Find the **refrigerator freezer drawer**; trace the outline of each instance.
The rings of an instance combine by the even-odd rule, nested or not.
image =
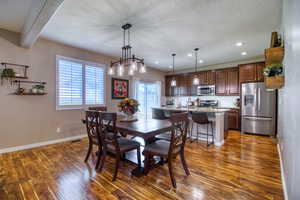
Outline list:
[[[265,135],[275,135],[274,124],[274,119],[272,118],[254,117],[250,117],[244,116],[242,118],[242,132],[249,133]]]

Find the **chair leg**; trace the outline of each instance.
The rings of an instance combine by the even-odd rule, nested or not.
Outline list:
[[[113,177],[112,181],[115,181],[117,177],[118,171],[120,160],[120,155],[117,154],[116,157],[116,163]]]
[[[103,152],[102,152],[100,165],[99,172],[101,172],[103,168],[106,156],[107,152],[106,149],[103,149]]]
[[[149,160],[150,156],[148,154],[144,154],[144,174],[146,174],[147,175],[149,171]]]
[[[186,175],[190,175],[190,174],[185,158],[184,151],[181,151],[180,156],[184,170],[185,170]]]
[[[102,150],[100,146],[99,146],[97,155],[97,159],[95,169],[97,170],[99,167],[100,161],[102,157]]]
[[[212,138],[212,143],[214,146],[214,134],[213,121],[211,124]]]
[[[207,146],[209,146],[208,138],[209,134],[208,130],[209,124],[207,124]]]
[[[168,164],[169,172],[172,184],[174,188],[178,187],[176,186],[176,182],[173,172],[172,163],[172,159],[169,158],[168,160]]]
[[[89,144],[89,145],[87,154],[85,158],[84,162],[87,162],[90,155],[92,151],[93,145],[90,141]]]
[[[197,123],[196,127],[197,125],[197,130],[196,128],[197,134],[197,142],[198,144],[199,134],[199,125]]]
[[[140,147],[138,147],[137,150],[137,155],[138,167],[141,168],[141,158]]]

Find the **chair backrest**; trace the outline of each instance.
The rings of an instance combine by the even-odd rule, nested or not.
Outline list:
[[[102,111],[105,112],[107,111],[107,107],[105,106],[99,106],[95,107],[89,107],[88,110]]]
[[[116,113],[108,112],[101,112],[99,113],[100,117],[100,133],[103,143],[103,145],[107,147],[107,145],[112,145],[115,147],[116,151],[119,151],[119,145],[117,140],[118,136],[118,132],[116,127],[117,115]]]
[[[157,109],[153,108],[152,111],[152,118],[155,119],[164,120],[168,118],[166,117],[164,111],[160,109]]]
[[[171,114],[170,120],[171,120],[173,127],[172,131],[171,132],[171,140],[169,152],[169,155],[175,152],[180,149],[183,150],[184,150],[185,143],[187,135],[188,128],[189,124],[188,113],[184,112],[186,113],[175,113]]]
[[[100,123],[99,112],[97,111],[91,110],[89,111],[85,111],[85,122],[87,130],[87,133],[90,140],[93,140],[95,137],[98,142],[98,144],[101,144],[100,127]]]
[[[208,124],[209,122],[207,113],[199,112],[192,112],[192,119],[195,123],[202,124]]]

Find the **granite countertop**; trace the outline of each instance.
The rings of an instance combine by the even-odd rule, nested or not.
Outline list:
[[[217,113],[221,113],[226,112],[230,110],[230,107],[229,109],[223,108],[213,108],[197,107],[183,107],[177,108],[174,106],[167,106],[163,107],[152,107],[155,109],[159,109],[169,111],[185,111],[200,112],[204,112]]]

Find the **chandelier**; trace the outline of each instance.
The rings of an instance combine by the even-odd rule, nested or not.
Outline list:
[[[174,62],[175,64],[174,60],[176,55],[174,52],[172,55],[173,58],[172,59],[173,62],[171,63],[173,64],[172,67],[173,77],[171,81],[171,87],[176,87],[177,84],[176,79],[174,75],[175,71],[174,69],[175,67]]]
[[[199,48],[195,48],[194,50],[195,52],[195,73],[192,83],[193,81],[193,85],[199,85],[200,84],[200,80],[197,75],[196,73],[197,71],[198,55],[198,52]]]
[[[122,55],[118,61],[112,61],[109,69],[108,72],[109,75],[115,75],[116,72],[118,76],[123,76],[127,71],[127,75],[133,76],[136,72],[143,73],[147,72],[146,71],[146,67],[144,63],[144,59],[139,58],[132,54],[132,48],[130,45],[130,29],[132,25],[128,23],[126,24],[122,26],[123,32],[123,40]]]

